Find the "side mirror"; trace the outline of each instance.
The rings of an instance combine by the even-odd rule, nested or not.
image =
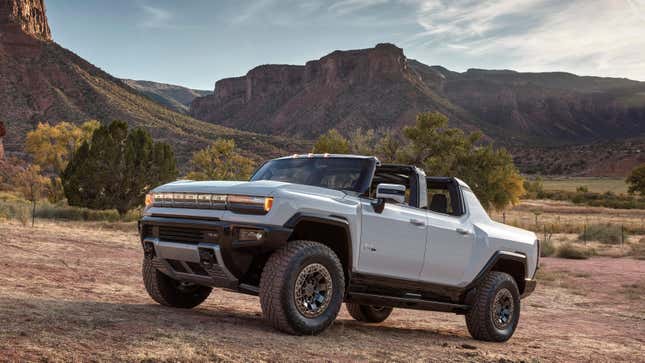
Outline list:
[[[377,185],[376,198],[378,199],[389,200],[393,201],[397,203],[405,203],[405,196],[406,186],[398,184],[392,184],[382,183]]]
[[[397,203],[404,203],[405,199],[405,195],[406,187],[403,185],[382,183],[378,184],[376,192],[376,201],[372,203],[373,206],[376,213],[382,213],[385,206],[386,200],[393,201]]]

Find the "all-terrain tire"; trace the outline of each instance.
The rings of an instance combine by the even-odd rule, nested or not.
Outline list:
[[[198,285],[185,286],[156,269],[149,258],[144,258],[143,262],[142,273],[145,287],[148,293],[153,300],[162,305],[172,307],[189,309],[198,306],[210,295],[212,288]]]
[[[378,323],[382,322],[387,319],[394,309],[391,307],[384,307],[378,306],[364,305],[352,303],[345,303],[346,307],[349,313],[355,320],[368,323]]]
[[[518,324],[520,315],[520,294],[516,282],[510,274],[496,271],[491,271],[486,276],[478,287],[473,304],[465,317],[469,333],[474,338],[478,340],[498,342],[504,342],[511,338]],[[512,313],[506,314],[511,320],[504,324],[499,322],[502,326],[497,326],[495,322],[498,316],[495,307],[495,299],[505,295],[513,307]]]
[[[322,332],[334,321],[340,309],[344,296],[345,283],[342,265],[338,257],[329,247],[317,242],[297,240],[289,242],[285,247],[274,252],[268,260],[261,275],[259,291],[261,306],[265,320],[278,330],[295,335],[313,335]],[[325,309],[321,309],[318,316],[308,317],[301,313],[296,306],[296,283],[300,274],[307,268],[321,264],[329,274],[331,282],[331,292]]]

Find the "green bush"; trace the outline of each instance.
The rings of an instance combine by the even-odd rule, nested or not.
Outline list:
[[[576,245],[572,243],[564,243],[557,248],[556,256],[561,258],[574,259],[586,259],[593,255],[593,250],[588,250],[582,247]]]
[[[627,232],[623,230],[621,226],[607,223],[603,224],[594,224],[587,226],[585,230],[578,237],[579,240],[584,241],[597,241],[608,244],[619,244],[623,242],[623,238],[627,239]]]
[[[552,256],[556,253],[556,248],[553,242],[549,239],[550,240],[541,241],[540,244],[540,253],[541,257],[547,257]]]

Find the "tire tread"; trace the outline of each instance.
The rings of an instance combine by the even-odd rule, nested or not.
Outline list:
[[[260,280],[259,294],[261,306],[265,320],[271,324],[274,328],[287,333],[297,335],[303,333],[294,328],[289,322],[287,308],[283,305],[282,296],[285,282],[290,280],[287,275],[290,269],[292,260],[298,255],[307,250],[311,253],[323,254],[332,259],[334,263],[341,267],[342,272],[342,265],[334,252],[328,247],[318,242],[301,240],[289,241],[286,246],[272,254],[267,261],[263,270]],[[341,285],[333,288],[339,288],[344,290],[344,279]]]

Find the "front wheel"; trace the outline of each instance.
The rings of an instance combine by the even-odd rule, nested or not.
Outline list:
[[[366,305],[357,304],[353,303],[346,303],[346,307],[348,311],[353,318],[358,321],[369,323],[378,323],[382,322],[387,319],[392,312],[394,308],[389,307]]]
[[[513,334],[518,324],[520,313],[520,296],[518,287],[513,277],[506,273],[495,271],[488,273],[477,290],[473,305],[470,310],[466,315],[466,321],[469,332],[473,338],[479,340],[499,342],[507,341]]]
[[[150,259],[144,257],[142,271],[145,288],[152,299],[161,305],[179,308],[189,309],[198,306],[211,294],[212,288],[191,283],[183,282],[175,280],[156,269],[153,265]]]
[[[321,243],[309,241],[291,241],[284,248],[273,253],[267,262],[262,273],[259,292],[262,311],[266,320],[272,324],[274,328],[292,334],[300,335],[307,334],[318,334],[327,328],[335,319],[341,307],[344,294],[344,276],[342,266],[336,254],[329,248]]]

